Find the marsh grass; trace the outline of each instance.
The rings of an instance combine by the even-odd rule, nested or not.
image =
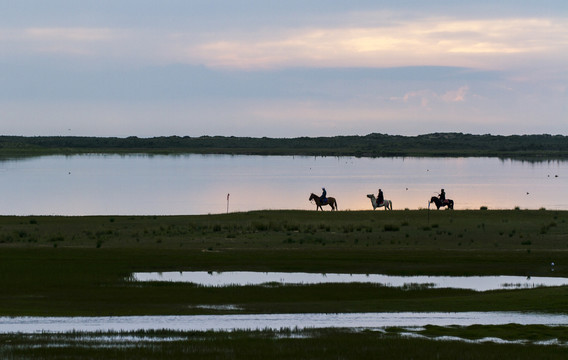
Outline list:
[[[481,275],[568,276],[568,212],[546,211],[432,211],[428,222],[427,211],[411,211],[369,212],[265,211],[217,215],[187,216],[0,217],[0,315],[129,315],[218,313],[219,310],[196,308],[199,304],[222,305],[238,305],[239,311],[264,313],[289,312],[426,311],[490,311],[494,310],[568,312],[568,288],[554,288],[507,290],[479,293],[463,290],[439,289],[392,289],[366,284],[336,284],[301,286],[202,288],[190,284],[132,283],[127,280],[132,272],[155,271],[267,271],[335,273],[368,273],[402,275]],[[553,261],[556,265],[552,273],[550,265]],[[545,234],[541,230],[544,223],[547,229]]]
[[[394,359],[501,359],[505,358],[524,359],[565,359],[566,348],[562,346],[525,344],[467,343],[460,341],[433,341],[426,339],[417,339],[400,336],[406,329],[390,329],[383,331],[340,329],[283,329],[279,330],[258,330],[223,332],[192,332],[152,331],[117,333],[66,333],[62,334],[0,335],[0,358],[33,358],[50,359],[71,358],[76,359],[109,358],[134,359],[153,358],[183,359],[188,358],[211,359],[312,359],[316,358],[367,359],[385,358]],[[474,328],[429,328],[424,331],[432,336],[446,335],[459,336],[463,333],[480,332],[497,336],[504,335],[511,339],[525,340],[527,336],[549,330],[538,327],[512,328],[486,326]],[[553,334],[537,335],[533,339],[546,339],[568,329],[564,327],[552,330]],[[514,335],[506,335],[513,329]]]
[[[318,238],[324,239],[328,246],[347,247],[355,237],[372,243],[380,235],[383,248],[392,242],[395,247],[409,250],[432,249],[432,244],[425,232],[436,231],[437,246],[446,249],[456,249],[455,239],[460,233],[473,250],[490,249],[497,240],[504,249],[515,250],[521,237],[527,240],[538,239],[533,248],[557,250],[568,249],[568,242],[562,236],[568,233],[567,212],[549,211],[434,211],[418,210],[414,211],[395,211],[380,213],[365,211],[316,213],[312,211],[270,211],[194,216],[143,216],[41,217],[0,217],[0,243],[21,247],[29,243],[41,245],[57,242],[59,247],[89,247],[98,241],[104,241],[104,248],[146,248],[167,249],[180,246],[192,249],[212,247],[236,249],[267,248],[278,249],[289,237],[299,250],[309,248]],[[399,244],[401,226],[413,241],[411,245]],[[501,238],[501,234],[508,234],[510,240]]]
[[[407,210],[386,212],[346,212],[266,211],[217,215],[185,216],[0,217],[0,316],[72,316],[262,313],[419,311],[530,311],[568,313],[568,287],[506,290],[483,292],[409,285],[403,288],[392,288],[371,284],[336,284],[206,287],[180,283],[136,283],[128,280],[131,273],[146,271],[281,271],[396,274],[401,275],[487,275],[568,276],[568,211],[444,211]],[[372,359],[388,355],[389,359],[504,359],[566,358],[566,347],[519,344],[472,343],[428,340],[441,336],[456,336],[466,339],[494,336],[506,339],[525,339],[532,340],[565,339],[566,327],[554,327],[505,325],[458,328],[427,327],[416,333],[426,338],[401,337],[402,330],[379,331],[339,329],[279,330],[220,332],[141,332],[122,334],[95,333],[0,335],[0,358],[82,359],[103,358],[297,359],[314,358]]]

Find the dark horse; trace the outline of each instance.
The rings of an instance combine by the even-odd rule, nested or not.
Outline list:
[[[313,193],[310,194],[309,201],[310,201],[314,200],[316,205],[316,210],[317,212],[318,208],[322,210],[323,212],[322,204],[323,206],[327,205],[331,206],[332,210],[338,210],[337,207],[337,203],[334,197],[327,197],[327,201],[326,203],[322,203],[319,197]]]
[[[443,202],[437,197],[433,196],[430,200],[430,203],[434,202],[438,210],[441,207],[448,206],[449,209],[453,209],[454,207],[454,201],[450,199],[447,199],[445,203],[441,203]]]

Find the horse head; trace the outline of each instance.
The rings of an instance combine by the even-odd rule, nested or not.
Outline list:
[[[433,196],[432,196],[430,200],[430,203],[437,203],[439,200],[437,197]]]
[[[375,198],[374,194],[367,194],[367,197],[371,199],[374,199]]]
[[[309,202],[310,201],[314,199],[317,199],[318,198],[317,195],[316,195],[313,193],[312,192],[309,198]]]

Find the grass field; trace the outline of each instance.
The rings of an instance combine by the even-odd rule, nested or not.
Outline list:
[[[568,276],[568,211],[437,211],[417,210],[384,212],[361,211],[347,212],[270,211],[195,216],[0,217],[0,316],[74,316],[233,313],[432,311],[528,311],[568,313],[568,289],[564,287],[479,292],[451,289],[399,289],[367,284],[334,284],[282,286],[242,286],[210,288],[178,283],[132,283],[126,279],[133,272],[147,271],[234,270],[449,275]],[[526,358],[540,349],[553,358],[559,353],[566,354],[566,347],[508,344],[470,344],[406,338],[370,332],[331,331],[317,335],[290,337],[251,332],[232,337],[226,334],[198,335],[207,339],[188,350],[186,338],[176,351],[169,341],[160,341],[140,356],[153,356],[157,348],[174,351],[180,357],[191,355],[201,358],[243,358],[268,357],[278,353],[283,358],[371,358],[379,352],[388,351],[396,358],[405,358],[404,348],[417,348],[415,358],[429,358],[420,354],[467,358],[455,354],[477,354],[469,358],[491,358],[490,352],[518,354],[517,358]],[[39,337],[0,336],[0,347],[13,356],[34,357],[31,344],[39,343]],[[31,346],[22,354],[6,344],[21,340]],[[476,332],[506,334],[511,330],[487,327]],[[113,357],[108,351],[99,349],[90,354],[94,357]],[[528,333],[550,337],[543,328],[533,327]],[[47,358],[65,349],[53,349],[41,356]],[[238,305],[226,308],[204,307],[199,305]],[[351,339],[341,346],[337,338]],[[249,347],[258,346],[258,357]],[[316,351],[329,348],[332,353]]]

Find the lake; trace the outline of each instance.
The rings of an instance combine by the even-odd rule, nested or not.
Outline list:
[[[288,209],[315,210],[315,206],[307,200],[311,192],[321,195],[321,187],[326,187],[328,195],[336,198],[340,210],[373,210],[366,194],[377,194],[379,187],[383,189],[386,198],[392,201],[394,210],[428,208],[428,199],[444,188],[448,198],[455,200],[455,209],[479,209],[482,205],[492,209],[537,209],[568,210],[568,161],[527,162],[492,158],[384,158],[218,155],[92,155],[56,156],[0,160],[1,196],[0,215],[169,215],[218,213],[268,209]]]

